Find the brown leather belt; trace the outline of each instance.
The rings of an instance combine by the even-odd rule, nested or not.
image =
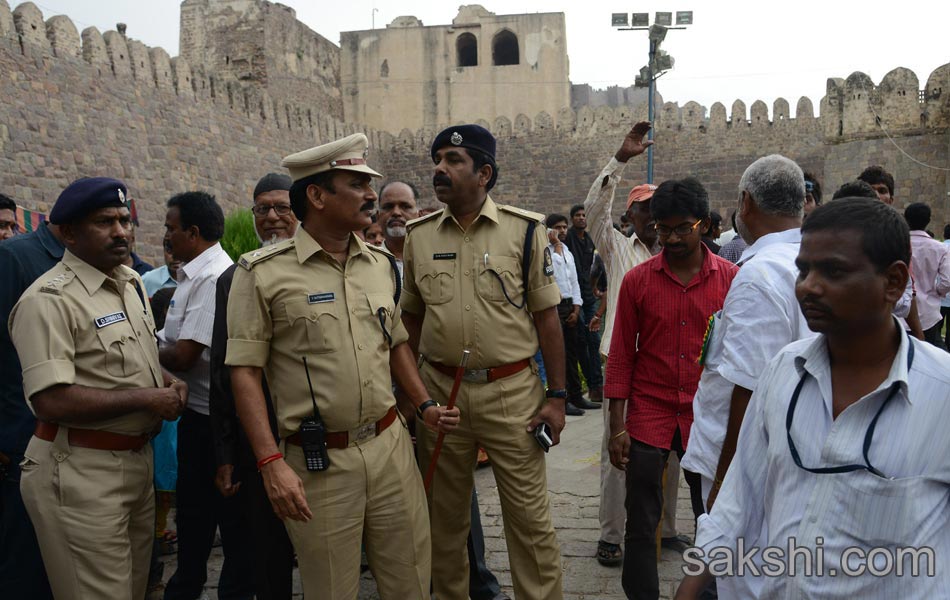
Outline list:
[[[468,369],[464,371],[463,378],[464,381],[479,383],[489,383],[513,375],[530,366],[530,359],[524,359],[520,361],[506,365],[484,369]],[[450,366],[432,361],[426,360],[434,369],[449,377],[454,378],[456,373],[457,367]]]
[[[68,441],[71,446],[101,450],[114,451],[139,450],[147,444],[152,436],[146,434],[142,435],[128,435],[105,431],[69,427],[68,432]],[[53,442],[58,432],[59,424],[37,421],[34,436],[45,441]]]
[[[327,449],[340,449],[347,448],[352,440],[358,442],[366,440],[377,436],[387,429],[396,419],[397,411],[394,405],[383,417],[374,423],[371,423],[352,431],[336,432],[328,432],[326,436]],[[286,438],[286,442],[296,445],[301,445],[300,436],[298,432]]]

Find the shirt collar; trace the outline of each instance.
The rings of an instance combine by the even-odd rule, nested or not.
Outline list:
[[[712,271],[718,271],[719,267],[718,261],[714,260],[713,255],[705,245],[701,243],[700,246],[703,253],[703,261],[700,272],[690,283],[687,287],[692,286],[707,275]],[[664,248],[660,254],[655,257],[657,260],[653,261],[652,266],[653,270],[658,271],[662,270],[672,279],[682,285],[678,278],[675,277],[669,267],[666,256],[666,251]]]
[[[800,377],[807,373],[816,379],[825,378],[830,379],[830,365],[825,335],[822,334],[814,337],[810,344],[806,345],[794,358],[795,369]],[[896,355],[887,376],[873,393],[888,389],[896,382],[902,391],[901,395],[908,404],[912,404],[908,391],[908,380],[909,376],[908,361],[908,356],[912,342],[909,335],[905,332],[899,321],[895,318],[895,323],[901,333],[900,344]],[[828,398],[829,405],[832,400]]]
[[[298,227],[294,237],[296,254],[299,264],[303,264],[312,256],[320,252],[328,254],[316,240],[302,227]],[[356,236],[351,233],[348,251],[348,257],[359,256],[367,256],[369,251],[365,243]]]
[[[911,230],[910,232],[910,236],[915,237],[920,237],[928,239],[932,239],[929,234],[926,233],[926,231],[920,230]]]
[[[497,206],[492,199],[488,194],[478,214],[472,223],[476,223],[479,219],[484,218],[489,220],[497,224],[499,222],[498,217],[498,210]],[[451,212],[450,208],[447,204],[438,220],[438,227],[441,228],[444,223],[450,219],[458,225],[458,221]]]
[[[118,290],[118,283],[125,283],[132,279],[132,275],[133,271],[123,265],[119,265],[113,272],[113,277],[109,277],[101,271],[84,261],[67,250],[64,250],[62,262],[68,269],[75,273],[76,277],[85,288],[90,297],[101,288],[105,282],[111,280],[115,282]]]
[[[49,227],[48,223],[44,222],[37,231],[37,236],[41,243],[49,254],[53,257],[58,259],[62,259],[64,255],[65,247],[53,234]]]
[[[208,248],[193,259],[184,264],[180,267],[180,271],[188,278],[194,278],[204,270],[220,253],[224,252],[219,242]]]
[[[801,244],[801,232],[800,228],[792,228],[787,230],[770,233],[760,237],[752,245],[747,247],[742,253],[740,259],[737,264],[740,265],[752,258],[757,253],[768,246],[779,243],[786,243]]]

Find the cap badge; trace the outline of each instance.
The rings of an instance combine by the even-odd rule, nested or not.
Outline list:
[[[126,201],[125,195],[121,189],[117,189],[119,201],[124,204]]]
[[[362,154],[364,159],[368,157],[368,148],[364,149]]]
[[[462,135],[457,132],[453,132],[451,136],[450,141],[452,144],[457,146],[462,144],[463,140]]]

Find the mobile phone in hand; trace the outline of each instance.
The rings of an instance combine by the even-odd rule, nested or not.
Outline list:
[[[553,440],[551,434],[550,429],[547,423],[541,422],[535,429],[533,433],[536,440],[541,447],[547,453],[553,444]]]

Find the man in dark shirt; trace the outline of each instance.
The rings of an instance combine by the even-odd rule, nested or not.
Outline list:
[[[230,370],[225,364],[227,340],[227,304],[237,263],[222,273],[217,280],[215,314],[210,352],[210,383],[209,406],[217,469],[215,485],[224,497],[237,496],[240,506],[241,517],[250,532],[245,546],[254,556],[254,588],[258,600],[291,599],[292,590],[293,548],[282,522],[275,516],[256,465],[256,460],[237,415],[230,380]],[[292,238],[299,224],[291,209],[289,190],[292,182],[289,176],[273,173],[264,176],[255,187],[253,209],[256,235],[265,246]],[[276,418],[270,400],[268,388],[265,380],[263,386],[271,429],[277,440]]]
[[[0,589],[3,597],[16,598],[45,599],[52,596],[33,527],[23,504],[19,487],[20,476],[19,465],[35,426],[35,417],[28,407],[23,394],[22,369],[7,327],[9,315],[20,296],[35,280],[58,263],[63,257],[64,247],[59,237],[58,228],[43,222],[35,232],[17,236],[0,244],[0,354]]]
[[[590,279],[590,271],[594,261],[595,247],[591,236],[587,234],[587,225],[586,214],[583,203],[572,207],[570,213],[572,225],[568,232],[565,243],[573,255],[583,303],[576,355],[588,387],[590,400],[597,402],[603,401],[603,377],[600,358],[600,334],[589,330],[589,323],[597,312],[599,301],[594,295]],[[571,403],[582,409],[599,408],[595,404],[582,400]],[[574,365],[568,365],[568,369],[577,367]]]

